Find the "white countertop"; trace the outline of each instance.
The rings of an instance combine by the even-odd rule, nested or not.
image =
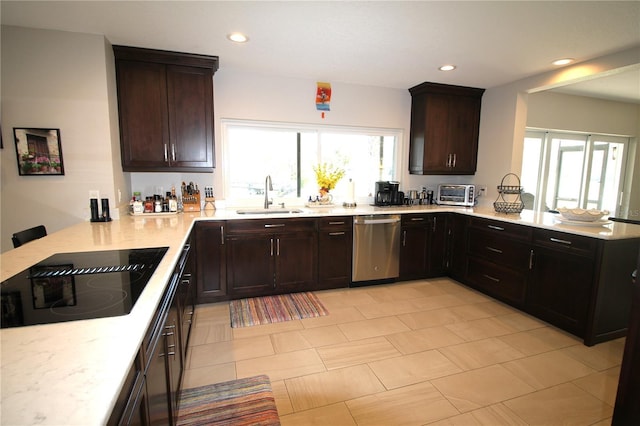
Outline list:
[[[233,209],[185,213],[166,217],[150,216],[133,217],[125,216],[120,220],[106,223],[81,223],[2,254],[0,258],[0,280],[5,280],[38,262],[56,253],[165,246],[169,249],[129,315],[124,316],[4,329],[0,330],[1,348],[0,370],[1,392],[1,422],[7,425],[93,425],[104,424],[108,418],[125,376],[135,356],[169,279],[191,228],[195,220],[228,220],[239,219],[411,213],[450,211],[604,239],[640,238],[640,226],[616,222],[608,225],[595,227],[558,224],[551,213],[535,214],[525,211],[520,214],[500,214],[489,210],[427,206],[381,208],[359,206],[355,208],[303,208],[304,212],[299,214],[241,215]]]

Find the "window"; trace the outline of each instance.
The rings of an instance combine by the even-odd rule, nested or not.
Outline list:
[[[222,132],[225,167],[225,198],[235,204],[263,198],[266,176],[270,175],[273,185],[273,196],[277,203],[300,198],[304,201],[319,194],[313,167],[319,163],[328,163],[345,168],[345,175],[332,192],[337,199],[344,197],[349,179],[353,180],[357,198],[369,196],[375,190],[375,182],[379,180],[395,180],[397,168],[397,147],[402,133],[398,130],[324,126],[320,127],[232,120],[222,120]]]
[[[629,138],[603,135],[541,131],[530,129],[525,134],[521,180],[526,194],[533,197],[534,202],[528,205],[525,197],[525,208],[544,211],[561,207],[609,210],[614,215],[621,201],[621,193],[624,187],[624,174]]]

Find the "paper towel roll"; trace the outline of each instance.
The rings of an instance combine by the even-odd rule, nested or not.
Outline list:
[[[349,181],[347,185],[347,194],[344,202],[344,206],[347,207],[355,207],[356,203],[355,202],[355,185],[351,178]]]

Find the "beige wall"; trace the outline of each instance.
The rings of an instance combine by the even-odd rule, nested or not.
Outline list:
[[[104,36],[29,29],[3,26],[1,36],[1,109],[2,135],[5,149],[0,150],[1,172],[1,219],[0,246],[3,252],[12,247],[11,233],[43,223],[50,233],[89,218],[88,199],[89,190],[97,189],[103,197],[109,198],[112,206],[117,202],[114,178],[112,141],[118,141],[117,132],[114,140],[109,93],[113,73],[108,73]],[[59,128],[65,169],[65,176],[19,176],[12,133],[14,127]]]

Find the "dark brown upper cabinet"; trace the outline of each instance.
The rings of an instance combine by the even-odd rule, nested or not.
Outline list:
[[[434,175],[472,175],[476,172],[481,101],[484,89],[456,86],[426,82],[409,89],[412,97],[409,170],[411,174]]]
[[[218,68],[218,57],[120,46],[113,46],[115,56],[121,145],[121,156],[123,171],[140,172],[168,171],[177,172],[212,172],[215,166],[214,151],[214,133],[213,76]]]

